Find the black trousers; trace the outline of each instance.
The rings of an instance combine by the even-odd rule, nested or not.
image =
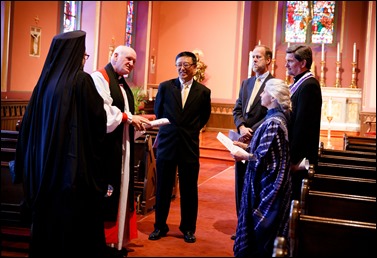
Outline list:
[[[168,160],[157,158],[156,162],[157,176],[156,207],[155,205],[155,229],[163,229],[167,227],[166,221],[167,222],[170,206],[173,187],[174,187],[176,172],[178,167],[178,174],[180,197],[181,214],[180,231],[183,232],[190,231],[195,233],[196,229],[196,224],[198,212],[198,186],[199,160],[193,163],[189,163],[175,159],[173,160]]]
[[[240,162],[235,162],[235,198],[236,206],[237,218],[240,209],[240,205],[242,196],[243,186],[245,174],[247,166],[247,162],[244,163]]]

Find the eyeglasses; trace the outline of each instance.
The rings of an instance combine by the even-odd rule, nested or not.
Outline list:
[[[89,59],[90,55],[89,55],[85,53],[84,55],[84,59],[87,60]]]
[[[174,65],[178,68],[183,67],[186,69],[190,68],[193,64],[194,65],[195,64],[184,63],[178,64],[180,63]]]

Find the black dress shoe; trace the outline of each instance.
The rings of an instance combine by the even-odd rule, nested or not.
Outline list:
[[[235,233],[231,235],[231,240],[235,240],[236,238],[236,233]]]
[[[194,234],[195,233],[190,232],[192,231],[188,231],[184,233],[184,241],[188,243],[194,243],[196,242],[196,238]]]
[[[151,240],[158,240],[162,237],[166,236],[166,235],[169,230],[169,228],[166,228],[162,230],[158,229],[156,229],[150,234],[148,239]]]

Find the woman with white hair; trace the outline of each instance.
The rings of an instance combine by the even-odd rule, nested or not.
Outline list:
[[[266,84],[264,90],[261,94],[261,104],[269,110],[263,122],[258,128],[254,134],[249,144],[247,144],[235,141],[234,144],[247,150],[247,152],[236,151],[231,153],[236,161],[249,160],[245,176],[235,241],[234,246],[234,257],[272,257],[274,239],[278,236],[284,236],[287,240],[289,221],[289,214],[291,194],[290,157],[289,153],[288,126],[291,109],[290,92],[289,88],[281,79],[270,79]]]

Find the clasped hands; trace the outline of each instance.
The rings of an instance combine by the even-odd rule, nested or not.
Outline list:
[[[252,138],[253,134],[254,133],[252,129],[248,127],[246,127],[243,125],[242,124],[239,128],[240,134],[241,136],[239,140],[241,142],[247,143],[250,142],[251,138]]]
[[[132,124],[137,131],[144,131],[146,130],[145,125],[151,125],[150,121],[146,118],[142,116],[138,115],[133,115],[132,118]]]

